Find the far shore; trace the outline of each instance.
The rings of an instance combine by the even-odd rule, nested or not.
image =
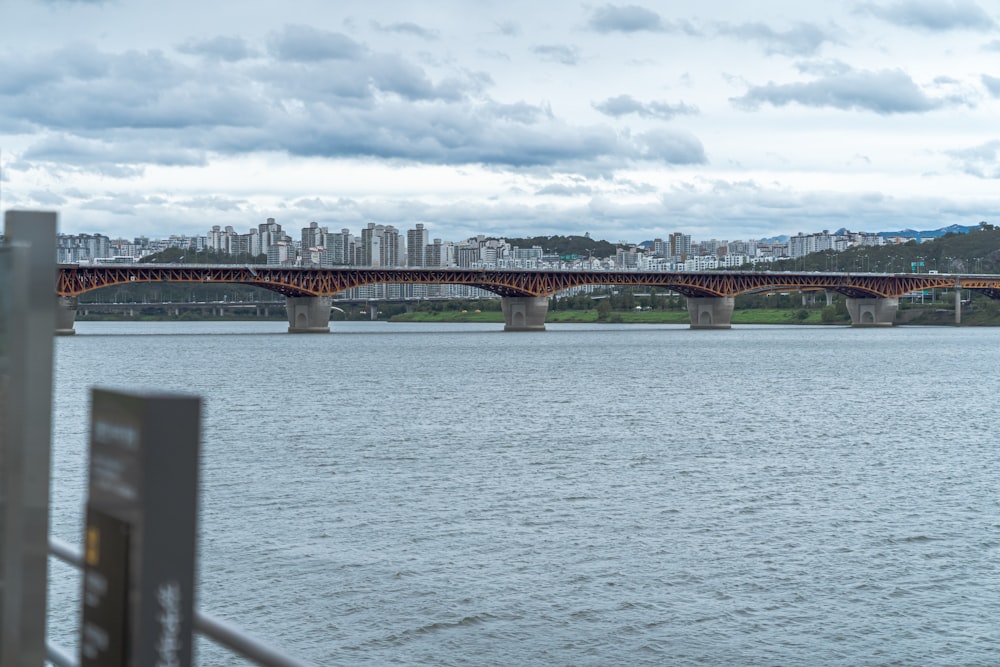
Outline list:
[[[685,310],[613,311],[601,319],[596,309],[586,310],[549,310],[545,323],[612,324],[690,324],[689,313]],[[731,324],[818,325],[846,326],[851,322],[845,317],[824,321],[822,309],[738,309],[733,312]],[[231,313],[220,316],[208,315],[190,311],[175,315],[162,312],[138,312],[131,316],[118,313],[93,313],[79,316],[77,321],[229,321],[284,320],[284,314],[277,308],[267,317],[259,317],[252,313]],[[503,323],[503,314],[497,310],[470,310],[445,309],[438,311],[418,311],[388,315],[380,313],[380,321],[407,323]],[[954,310],[946,308],[906,308],[899,311],[895,324],[954,326]],[[998,326],[1000,322],[991,312],[979,311],[962,312],[962,326]],[[367,313],[351,313],[350,321],[369,321]],[[346,320],[344,313],[332,312],[330,323]]]

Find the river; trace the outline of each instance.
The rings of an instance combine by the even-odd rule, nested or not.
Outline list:
[[[1000,477],[996,406],[1000,328],[891,328],[739,326],[727,331],[696,331],[673,325],[551,325],[545,333],[502,333],[502,325],[334,323],[331,335],[288,335],[279,322],[183,323],[79,322],[77,336],[57,339],[52,530],[59,538],[81,543],[90,386],[195,392],[204,398],[198,607],[321,665],[996,665],[1000,658]],[[51,635],[72,651],[79,609],[79,577],[53,561],[50,600]],[[204,640],[198,640],[198,665],[245,664]]]

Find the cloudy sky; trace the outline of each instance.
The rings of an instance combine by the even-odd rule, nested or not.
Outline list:
[[[246,231],[271,216],[293,233],[311,221],[337,229],[375,222],[407,229],[422,221],[435,237],[456,241],[478,233],[514,236],[589,233],[597,239],[640,241],[682,230],[699,239],[743,239],[841,228],[871,231],[1000,221],[1000,4],[995,0],[885,0],[837,2],[683,0],[613,4],[560,1],[447,2],[289,0],[230,3],[183,0],[0,0],[0,140],[3,208],[59,210],[61,231],[135,235],[203,234],[215,223]]]

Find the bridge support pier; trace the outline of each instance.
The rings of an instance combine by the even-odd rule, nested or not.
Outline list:
[[[78,297],[74,296],[56,296],[56,303],[55,328],[55,335],[74,335],[75,331],[74,327],[76,314],[78,307]]]
[[[689,328],[696,329],[730,329],[735,300],[734,297],[687,297],[687,305],[691,323]]]
[[[848,298],[846,305],[851,318],[851,327],[888,327],[893,325],[898,308],[898,297],[889,297],[887,298]]]
[[[329,324],[332,302],[332,296],[310,296],[308,297],[286,297],[286,310],[289,324],[288,333],[330,333]]]
[[[505,297],[501,297],[501,306],[505,322],[504,331],[545,331],[545,323],[549,302],[548,297],[543,296],[537,297]]]

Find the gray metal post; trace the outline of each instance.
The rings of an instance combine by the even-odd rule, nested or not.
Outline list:
[[[53,335],[55,320],[56,267],[55,263],[56,213],[8,211],[5,217],[5,240],[14,246],[24,246],[22,275],[1,285],[7,292],[8,312],[4,313],[7,342],[6,376],[0,380],[0,430],[0,541],[0,581],[3,585],[0,607],[0,663],[6,667],[42,667],[46,657],[45,634],[47,583],[53,359]]]

